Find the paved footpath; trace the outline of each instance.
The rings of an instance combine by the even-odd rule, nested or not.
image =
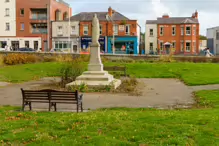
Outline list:
[[[98,93],[85,93],[83,101],[84,103],[84,108],[87,109],[110,108],[113,107],[143,108],[153,107],[160,108],[166,108],[175,107],[178,105],[177,107],[185,108],[194,103],[192,92],[202,90],[210,90],[219,89],[219,85],[213,85],[201,86],[189,87],[185,85],[177,79],[138,79],[145,84],[145,87],[142,87],[142,96],[130,96],[126,94],[120,94]],[[58,78],[45,78],[38,81],[34,81],[18,84],[4,85],[0,83],[0,105],[21,106],[22,98],[20,88],[28,89],[39,86],[58,81]],[[58,109],[63,109],[70,110],[75,109],[75,106],[71,105],[58,105]],[[45,104],[34,104],[33,107],[40,109],[45,109],[49,106]]]

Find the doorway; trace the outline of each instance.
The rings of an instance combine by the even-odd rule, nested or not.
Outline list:
[[[19,41],[12,41],[11,44],[13,52],[14,51],[18,51],[19,47]]]

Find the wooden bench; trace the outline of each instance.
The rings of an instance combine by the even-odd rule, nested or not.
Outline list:
[[[23,112],[25,107],[26,106],[28,105],[30,110],[32,110],[32,104],[30,103],[48,103],[49,105],[49,111],[51,111],[51,108],[54,107],[54,110],[57,111],[57,104],[76,104],[77,106],[77,112],[79,112],[79,107],[82,113],[83,111],[83,107],[82,100],[83,94],[79,95],[78,91],[77,90],[74,92],[69,92],[52,90],[46,89],[48,90],[23,90],[21,87],[22,97],[23,95],[22,108]]]
[[[126,66],[122,67],[117,66],[113,66],[109,67],[111,66],[106,67],[108,66],[104,67],[104,70],[114,72],[122,72],[125,74],[119,74],[126,77],[129,76],[127,74],[127,70]]]

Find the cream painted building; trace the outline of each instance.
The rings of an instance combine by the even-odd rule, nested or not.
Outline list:
[[[152,52],[156,52],[157,50],[156,51],[157,47],[157,27],[156,20],[148,20],[147,22],[146,20],[146,25],[145,30],[146,28],[145,35],[145,54],[152,54]]]
[[[0,26],[0,36],[6,36],[4,37],[11,36],[16,36],[16,0],[0,0],[0,23],[1,21]]]
[[[32,48],[36,50],[42,48],[41,43],[41,38],[39,37],[16,37],[16,0],[0,0],[0,41],[0,48],[4,48],[7,46],[13,49],[13,50],[17,50],[19,48],[27,47]]]
[[[55,21],[53,22],[52,23],[52,43],[53,49],[59,49],[63,51],[69,51],[73,50],[73,53],[79,53],[80,51],[80,47],[79,30],[79,21],[71,21],[69,24],[69,21]]]

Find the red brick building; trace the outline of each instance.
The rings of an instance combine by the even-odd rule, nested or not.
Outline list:
[[[33,45],[35,50],[42,48],[42,50],[46,51],[50,50],[52,45],[51,38],[51,21],[58,20],[63,20],[67,18],[72,15],[72,10],[69,5],[62,0],[16,0],[16,24],[17,28],[16,33],[16,37],[32,38],[36,37],[37,38],[41,38],[41,42],[37,41],[31,42],[25,41],[25,46],[28,46],[33,43],[35,45]],[[18,40],[17,43],[19,43]],[[48,35],[49,32],[49,37]]]
[[[158,51],[165,54],[165,53],[169,53],[171,48],[174,48],[175,52],[175,54],[185,54],[191,55],[200,53],[199,52],[199,29],[198,12],[196,11],[197,12],[193,13],[191,17],[169,17],[169,15],[164,15],[160,18],[156,18],[158,19],[153,21],[150,20],[146,22],[146,27],[149,26],[157,25],[157,35],[156,34],[157,40],[157,47]],[[149,32],[153,32],[152,28],[145,28],[147,29],[145,30],[150,29],[146,35],[146,38],[151,39],[150,33]],[[146,40],[146,42],[151,44],[151,43]]]
[[[78,14],[71,17],[71,21],[79,21],[80,23],[79,31],[81,39],[81,46],[82,52],[84,48],[86,50],[89,46],[90,41],[91,43],[92,27],[92,21],[94,14],[97,14],[97,16],[100,22],[100,37],[101,51],[107,52],[108,53],[112,53],[113,41],[112,43],[113,31],[114,28],[115,41],[115,44],[116,52],[120,54],[131,54],[129,53],[137,54],[138,52],[138,37],[140,34],[139,26],[138,25],[137,20],[131,20],[125,16],[109,7],[108,12],[83,12]],[[133,50],[129,51],[129,46]],[[123,50],[121,50],[124,45],[126,48],[123,47]]]

